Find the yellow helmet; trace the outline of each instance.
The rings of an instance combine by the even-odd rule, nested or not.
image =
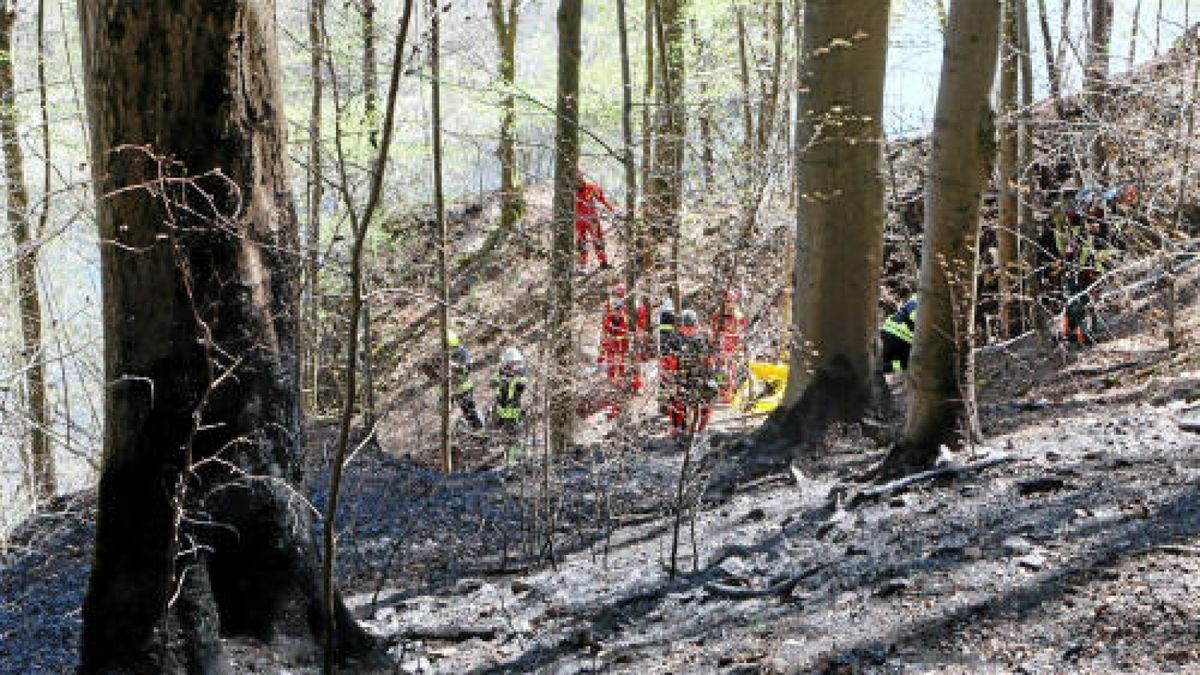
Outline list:
[[[452,330],[448,332],[448,346],[451,348],[456,348],[460,346],[461,342],[459,337],[456,332]]]

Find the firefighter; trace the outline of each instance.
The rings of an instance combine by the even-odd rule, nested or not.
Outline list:
[[[717,384],[714,378],[714,363],[711,344],[700,332],[696,311],[688,309],[681,312],[679,329],[670,353],[673,386],[668,408],[672,436],[704,431],[711,417],[712,402],[717,392]]]
[[[609,202],[605,194],[598,184],[588,179],[581,169],[577,169],[577,187],[575,203],[575,216],[576,242],[580,257],[580,272],[585,272],[589,262],[588,242],[594,248],[601,269],[612,268],[606,255],[604,234],[598,207],[603,206],[611,214],[615,214],[615,209]]]
[[[630,344],[626,306],[626,286],[618,283],[612,290],[609,298],[606,302],[604,314],[602,321],[600,347],[597,358],[597,366],[604,369],[615,396],[619,396],[626,386],[627,377],[632,390],[636,393],[640,390],[640,379],[637,375],[637,365],[629,362],[630,352]],[[620,408],[618,401],[614,400],[608,404],[608,416],[611,420],[616,417]]]
[[[521,406],[521,398],[528,385],[528,380],[523,355],[517,347],[509,347],[502,352],[500,368],[493,380],[496,392],[493,408],[493,423],[502,433],[505,438],[505,456],[508,461],[513,461],[518,458],[520,453],[519,436],[523,413]]]
[[[470,378],[470,372],[474,366],[469,351],[463,346],[459,337],[456,332],[450,331],[448,340],[451,351],[450,358],[450,367],[452,394],[452,400],[457,403],[463,416],[472,429],[478,430],[482,428],[483,423],[476,406],[473,395],[474,385]]]
[[[738,378],[739,360],[736,352],[742,347],[746,321],[738,308],[738,293],[732,289],[725,291],[721,307],[713,314],[711,324],[713,335],[713,342],[716,346],[716,374],[720,389],[719,393],[723,404],[732,402],[735,392]]]
[[[891,372],[898,373],[907,369],[912,346],[918,302],[916,294],[900,307],[898,311],[886,319],[880,331],[881,344],[880,357],[880,369],[885,373]]]

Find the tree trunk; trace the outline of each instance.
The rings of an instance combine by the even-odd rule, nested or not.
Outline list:
[[[376,12],[375,0],[362,0],[363,40],[363,74],[364,112],[371,148],[378,148],[379,132],[378,63]],[[363,293],[360,345],[356,359],[362,374],[362,398],[364,424],[368,429],[374,425],[375,413],[375,400],[373,362],[373,337],[371,321],[370,293]],[[370,223],[363,223],[362,227],[369,227]]]
[[[518,25],[519,9],[517,0],[488,0],[499,53],[499,73],[504,91],[500,103],[501,118],[497,156],[501,165],[501,213],[500,230],[507,233],[518,222],[524,211],[523,191],[516,156],[516,111],[514,94],[516,73],[515,62],[515,51]]]
[[[829,421],[859,419],[876,401],[874,366],[879,322],[879,281],[883,262],[884,192],[881,167],[883,138],[882,115],[889,14],[889,0],[865,0],[850,5],[832,0],[812,0],[805,5],[802,62],[807,72],[798,107],[802,111],[796,142],[806,150],[798,159],[799,201],[797,212],[793,323],[799,343],[791,351],[789,380],[784,405],[773,415],[764,431],[808,443],[820,440]],[[852,47],[829,49],[836,40],[852,41]]]
[[[1056,60],[1055,55],[1054,43],[1051,36],[1048,13],[1046,7],[1046,0],[1037,0],[1038,6],[1040,31],[1042,36],[1044,56],[1046,64],[1048,83],[1051,99],[1054,104],[1056,112],[1060,118],[1062,117],[1061,102],[1061,79],[1060,70],[1061,60]]]
[[[1109,70],[1109,53],[1111,38],[1113,11],[1112,0],[1091,0],[1090,10],[1091,24],[1088,43],[1089,47],[1084,77],[1084,91],[1095,120],[1096,132],[1090,149],[1089,164],[1092,179],[1100,184],[1104,183],[1108,173],[1104,114],[1106,108],[1105,101]]]
[[[961,0],[952,4],[936,108],[926,195],[925,237],[919,285],[919,304],[910,369],[910,405],[903,436],[882,465],[879,476],[887,478],[930,467],[936,459],[940,445],[957,446],[961,440],[959,421],[967,416],[965,434],[975,434],[970,407],[973,396],[971,333],[974,325],[975,285],[981,195],[994,161],[995,133],[989,101],[995,78],[1000,27],[1000,0]]]
[[[1035,82],[1033,72],[1031,49],[1032,38],[1028,12],[1028,0],[1017,0],[1017,20],[1019,39],[1020,83],[1019,146],[1018,157],[1019,217],[1018,230],[1021,236],[1017,252],[1020,269],[1022,303],[1027,310],[1021,315],[1027,324],[1038,330],[1048,325],[1048,316],[1040,301],[1044,296],[1039,284],[1040,275],[1033,273],[1037,266],[1037,248],[1032,243],[1038,240],[1038,228],[1033,209],[1034,184],[1032,170],[1035,145],[1032,116]]]
[[[1133,19],[1133,24],[1131,29],[1129,54],[1127,64],[1127,69],[1132,70],[1135,62],[1137,50],[1137,45],[1140,29],[1140,20],[1141,0],[1137,0],[1134,10]]]
[[[548,448],[551,453],[562,455],[574,437],[574,376],[575,366],[572,324],[573,313],[574,226],[574,213],[579,155],[579,97],[581,49],[582,0],[560,0],[557,17],[559,35],[554,190],[554,225],[550,275],[548,332],[552,364],[549,374],[550,410]]]
[[[321,210],[323,198],[322,169],[322,122],[323,82],[321,73],[324,48],[321,30],[323,24],[324,0],[309,0],[308,14],[312,94],[310,108],[307,180],[307,214],[305,282],[307,301],[306,313],[308,328],[308,340],[303,349],[307,389],[309,393],[308,410],[316,411],[320,402],[321,330],[319,318],[320,293],[319,282],[319,270],[321,227]]]
[[[0,18],[0,92],[7,92],[9,97],[0,108],[0,142],[3,146],[5,177],[6,219],[13,238],[16,258],[15,266],[24,377],[23,385],[28,418],[28,444],[26,473],[31,493],[37,500],[50,500],[56,493],[56,476],[48,426],[49,422],[46,392],[45,359],[42,331],[42,313],[38,279],[39,242],[31,237],[29,215],[29,197],[24,172],[24,159],[19,137],[12,58],[15,11],[4,4]],[[43,205],[43,214],[49,205]]]
[[[432,130],[434,177],[434,195],[436,216],[438,227],[438,265],[439,325],[441,330],[440,395],[441,464],[443,472],[450,473],[454,470],[451,443],[450,423],[451,415],[451,357],[449,304],[450,300],[448,257],[449,238],[444,199],[443,176],[442,125],[440,79],[440,8],[437,0],[429,0],[429,10],[431,30],[430,43],[432,114]]]
[[[373,149],[378,146],[378,69],[376,13],[376,7],[375,0],[360,0],[362,4],[363,56],[363,77],[364,109],[370,143]]]
[[[633,89],[630,60],[625,0],[617,0],[618,24],[622,80],[622,113],[623,162],[625,173],[626,258],[624,276],[630,300],[626,305],[627,326],[636,326],[638,299],[645,303],[645,294],[638,292],[639,263],[638,246],[640,236],[636,214],[638,188],[636,162],[633,147],[632,116],[633,100]],[[636,360],[632,360],[634,369],[639,367]]]
[[[651,215],[648,225],[653,242],[663,241],[674,233],[681,207],[683,182],[682,168],[686,135],[684,48],[684,17],[688,0],[657,0],[656,23],[662,31],[659,53],[664,107],[661,125],[656,129],[652,172],[645,186],[645,195]]]
[[[298,226],[290,190],[273,5],[269,0],[183,0],[151,6],[127,0],[97,0],[79,4],[102,264],[106,395],[106,425],[93,565],[83,612],[82,672],[227,672],[218,637],[244,635],[272,644],[314,650],[325,626],[336,617],[339,652],[345,656],[372,654],[375,645],[338,600],[334,617],[325,611],[310,514],[287,483],[298,479],[303,439],[297,364]]]
[[[747,33],[745,25],[744,8],[740,4],[735,9],[738,42],[739,70],[742,95],[743,147],[748,159],[754,146],[755,130],[752,102],[752,94],[748,54]]]
[[[1003,36],[1001,48],[999,99],[1000,105],[999,146],[996,182],[999,210],[997,228],[997,267],[1001,337],[1008,340],[1018,328],[1019,321],[1015,299],[1018,274],[1017,261],[1018,196],[1017,159],[1019,142],[1017,121],[1018,113],[1019,41],[1016,6],[1018,0],[1004,0],[1003,15]]]
[[[647,189],[653,166],[653,149],[654,127],[651,111],[651,103],[655,94],[655,63],[654,48],[655,0],[645,0],[643,21],[644,79],[642,98],[641,178],[640,185]],[[651,215],[649,200],[643,196],[641,214],[642,238],[638,243],[641,266],[644,271],[650,271],[653,264],[653,257],[646,230],[649,226]]]

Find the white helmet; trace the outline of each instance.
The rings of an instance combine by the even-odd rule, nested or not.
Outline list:
[[[682,312],[680,317],[682,326],[698,326],[698,315],[693,309],[687,309]]]
[[[674,312],[674,304],[672,298],[668,297],[664,299],[661,307],[661,311],[670,312]]]
[[[523,355],[519,349],[515,347],[510,347],[505,349],[501,356],[501,362],[507,364],[518,363],[523,361]]]

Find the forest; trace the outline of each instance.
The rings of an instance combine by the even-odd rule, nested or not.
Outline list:
[[[0,119],[5,229],[0,241],[0,673],[647,673],[1200,672],[1200,75],[1200,5],[1187,0],[225,0],[5,0],[0,17]]]

